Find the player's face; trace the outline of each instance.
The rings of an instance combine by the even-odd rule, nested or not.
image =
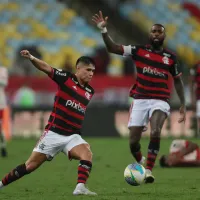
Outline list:
[[[152,45],[152,46],[157,47],[158,47],[162,46],[165,38],[165,30],[162,26],[156,25],[154,25],[151,29],[149,39],[150,37],[150,41]]]
[[[82,82],[86,83],[90,82],[94,74],[95,68],[92,64],[88,64],[90,65],[86,65],[79,67],[78,67],[77,71],[78,69],[78,75]]]

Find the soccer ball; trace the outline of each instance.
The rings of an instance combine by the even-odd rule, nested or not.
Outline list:
[[[145,168],[141,165],[137,163],[133,164],[129,164],[125,169],[124,173],[124,177],[127,183],[133,186],[137,186],[142,184],[144,182],[145,176]]]

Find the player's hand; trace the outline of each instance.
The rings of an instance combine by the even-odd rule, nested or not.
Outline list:
[[[185,124],[186,116],[186,106],[184,105],[182,105],[179,110],[180,114],[180,117],[178,121],[179,123],[184,122]]]
[[[102,29],[106,27],[107,23],[108,17],[105,17],[104,19],[102,12],[103,11],[99,11],[99,14],[97,14],[93,15],[92,20],[95,24],[96,22],[97,27],[100,29]]]
[[[31,58],[31,55],[29,51],[27,50],[23,50],[20,52],[21,56],[22,56],[29,59]]]

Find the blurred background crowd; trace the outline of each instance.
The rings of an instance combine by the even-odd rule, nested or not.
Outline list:
[[[20,50],[27,49],[35,56],[45,61],[55,68],[62,68],[73,72],[76,60],[82,55],[87,55],[92,57],[96,63],[96,71],[92,85],[97,90],[91,105],[97,109],[104,106],[115,106],[119,109],[116,113],[116,107],[115,108],[115,120],[113,119],[113,124],[124,121],[125,123],[119,127],[114,127],[123,134],[126,133],[127,110],[130,102],[128,95],[129,88],[133,83],[133,76],[135,72],[134,64],[131,59],[115,55],[108,54],[99,31],[92,22],[91,16],[101,10],[109,17],[108,26],[109,32],[116,41],[124,45],[135,44],[143,44],[148,43],[148,33],[152,25],[156,23],[162,24],[166,27],[167,35],[165,46],[169,49],[177,54],[182,67],[187,105],[190,106],[190,87],[189,70],[198,62],[200,55],[200,36],[199,32],[200,26],[200,1],[196,0],[58,0],[1,0],[0,7],[0,46],[1,50],[0,59],[0,65],[5,66],[9,72],[9,83],[7,89],[8,103],[15,109],[29,109],[48,110],[53,103],[53,99],[56,89],[56,85],[48,79],[45,75],[34,68],[31,63],[20,56]],[[171,105],[175,108],[179,103],[176,94],[172,93]],[[28,115],[23,115],[26,120]],[[124,109],[126,113],[119,111]],[[19,126],[19,122],[16,122],[16,126]],[[31,114],[29,118],[34,118]],[[192,125],[188,124],[188,129]],[[173,128],[176,132],[177,127]],[[191,117],[193,115],[188,112]]]

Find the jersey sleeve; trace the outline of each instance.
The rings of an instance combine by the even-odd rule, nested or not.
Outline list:
[[[51,70],[51,74],[48,76],[58,84],[60,84],[58,85],[62,84],[67,81],[67,80],[71,74],[70,72],[65,71],[61,69],[52,68]]]
[[[135,45],[127,45],[129,46],[122,45],[123,51],[123,56],[134,56],[136,54],[138,47]]]
[[[188,146],[188,141],[186,140],[173,140],[170,147],[170,153],[174,153],[178,152],[183,148],[187,148]]]
[[[176,57],[174,63],[171,67],[170,70],[170,72],[173,77],[173,78],[177,78],[181,76],[182,74],[180,67],[180,65]]]

